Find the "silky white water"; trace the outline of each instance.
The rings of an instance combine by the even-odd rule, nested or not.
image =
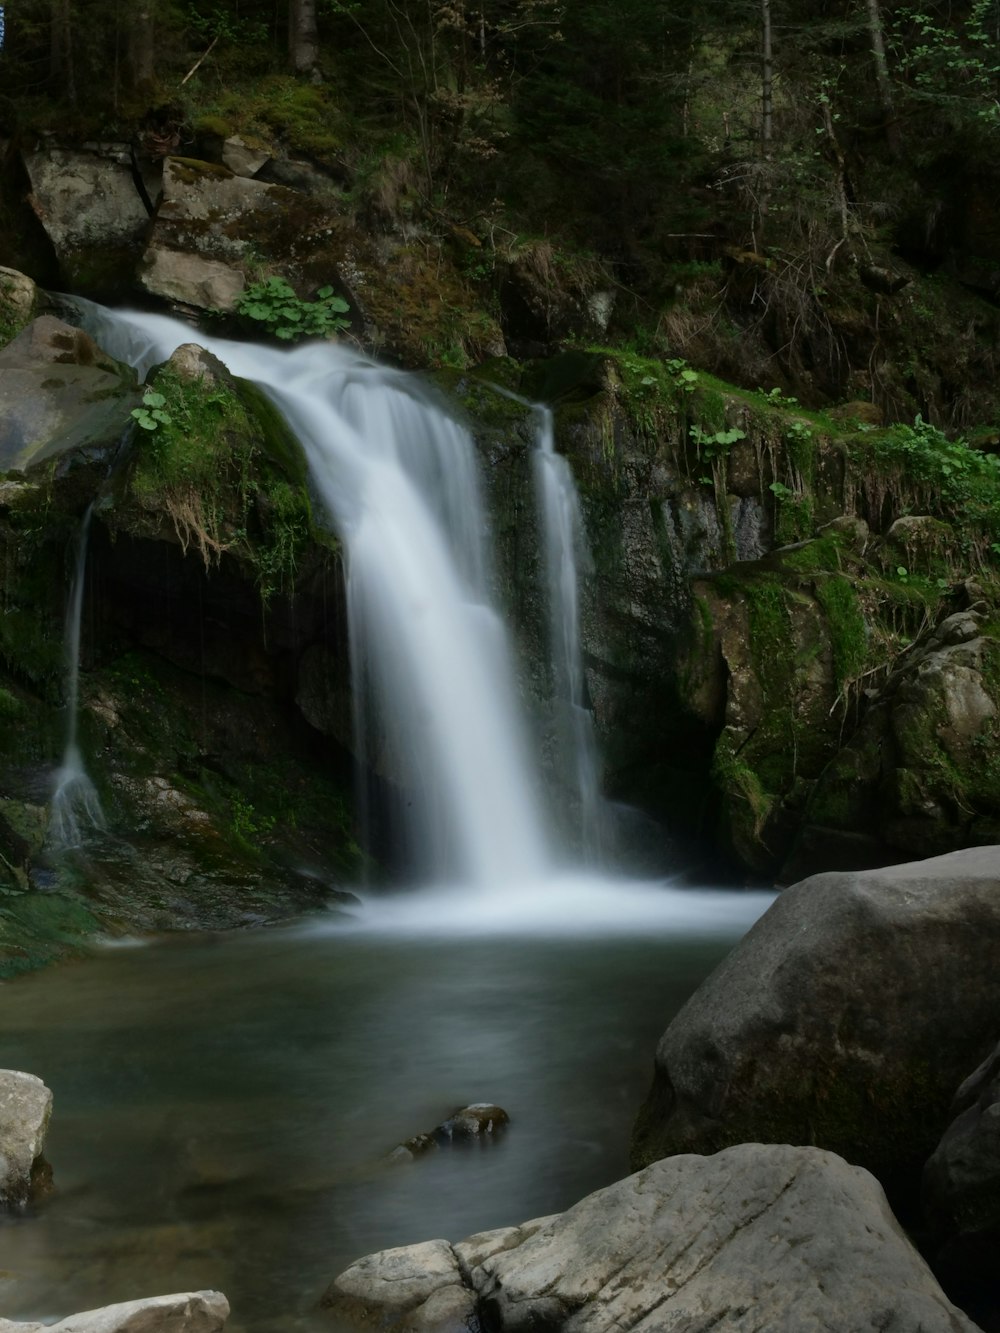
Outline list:
[[[473,444],[467,432],[435,404],[412,377],[378,366],[339,346],[319,343],[285,351],[197,335],[197,339],[238,375],[254,380],[273,396],[304,445],[313,480],[347,551],[347,588],[355,701],[360,729],[359,746],[372,768],[406,790],[410,856],[419,878],[457,880],[477,888],[541,881],[554,861],[539,813],[539,799],[515,693],[505,628],[489,600],[483,541],[485,528]],[[144,372],[194,336],[189,326],[165,316],[110,312],[88,307],[88,323],[106,350]]]
[[[81,638],[89,532],[93,509],[93,503],[87,509],[82,520],[75,551],[74,571],[66,617],[65,647],[66,669],[66,733],[61,763],[55,774],[48,835],[49,842],[57,849],[80,846],[87,828],[103,828],[104,818],[97,792],[86,770],[78,742],[79,683]]]
[[[580,603],[580,572],[590,572],[591,559],[584,532],[577,489],[569,462],[555,451],[552,410],[543,405],[535,405],[536,447],[534,458],[541,539],[543,548],[557,747],[564,782],[572,794],[581,850],[590,864],[599,859],[605,844],[605,808],[601,792],[598,748],[593,716],[588,704],[581,644]]]

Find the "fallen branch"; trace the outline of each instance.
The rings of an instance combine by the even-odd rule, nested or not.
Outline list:
[[[209,46],[204,53],[196,62],[181,81],[179,86],[183,86],[191,78],[214,48],[220,38],[218,34],[213,39]]]

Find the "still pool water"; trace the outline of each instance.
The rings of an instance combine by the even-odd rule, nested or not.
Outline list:
[[[0,1066],[36,1072],[53,1089],[56,1103],[45,1154],[54,1167],[55,1191],[30,1213],[0,1220],[0,1315],[44,1319],[140,1296],[204,1287],[223,1289],[234,1309],[228,1330],[256,1333],[323,1327],[314,1307],[328,1282],[351,1260],[370,1250],[436,1237],[452,1238],[554,1212],[626,1173],[630,1125],[648,1084],[656,1042],[668,1019],[771,899],[767,895],[649,886],[576,884],[497,910],[463,910],[454,896],[381,902],[349,919],[333,917],[252,933],[108,946],[84,960],[0,986]],[[393,1146],[472,1101],[497,1102],[513,1120],[503,1140],[480,1147],[441,1149],[405,1166],[383,1161]]]

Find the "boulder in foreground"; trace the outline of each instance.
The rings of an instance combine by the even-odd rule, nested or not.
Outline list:
[[[683,1156],[660,1162],[588,1197],[562,1215],[475,1236],[455,1246],[439,1240],[367,1256],[335,1279],[322,1303],[338,1321],[394,1332],[451,1333],[475,1315],[481,1326],[507,1333],[558,1328],[565,1333],[603,1333],[607,1330],[684,1329],[686,1333],[804,1330],[820,1333],[974,1333],[976,1326],[949,1302],[891,1214],[882,1189],[871,1175],[823,1150],[746,1143],[709,1157]]]
[[[954,1090],[995,1044],[1000,990],[1000,847],[982,847],[874,871],[818,874],[785,891],[680,1011],[658,1044],[653,1086],[636,1125],[632,1154],[636,1167],[675,1153],[710,1152],[741,1142],[816,1144],[872,1170],[892,1193],[916,1181],[947,1124]]]
[[[229,1316],[229,1303],[222,1293],[214,1291],[198,1291],[153,1297],[112,1305],[70,1316],[54,1324],[24,1323],[0,1319],[0,1333],[219,1333]]]

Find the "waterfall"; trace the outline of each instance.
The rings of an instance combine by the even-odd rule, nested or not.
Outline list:
[[[540,529],[543,548],[558,759],[563,782],[572,795],[582,851],[589,862],[600,858],[605,840],[603,832],[604,805],[600,787],[599,757],[592,713],[588,705],[581,646],[579,590],[579,570],[589,570],[591,561],[583,529],[578,493],[569,463],[555,451],[552,412],[547,406],[534,405],[536,447],[534,458]]]
[[[346,552],[348,610],[359,747],[370,765],[405,789],[410,843],[424,876],[480,886],[537,882],[550,872],[552,859],[539,814],[538,794],[517,700],[506,630],[488,596],[489,564],[482,544],[485,527],[473,441],[466,431],[437,405],[414,377],[382,367],[338,345],[315,344],[284,350],[198,336],[198,340],[237,374],[257,382],[277,403],[304,446],[315,491],[328,511]],[[87,304],[87,325],[108,352],[144,373],[194,336],[189,326],[165,316],[105,311]]]
[[[65,636],[67,725],[62,761],[55,775],[48,838],[56,848],[80,846],[84,828],[104,827],[104,820],[97,792],[86,771],[78,744],[79,681],[81,634],[89,533],[93,507],[93,502],[85,512],[77,539],[71,592],[67,610]]]

